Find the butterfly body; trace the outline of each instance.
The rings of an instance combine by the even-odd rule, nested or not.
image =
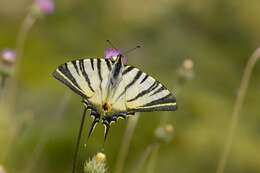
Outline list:
[[[91,134],[97,123],[101,121],[105,127],[105,138],[111,124],[120,118],[124,118],[137,112],[166,111],[173,111],[177,109],[176,100],[172,93],[160,83],[152,77],[138,69],[132,66],[123,64],[122,55],[119,55],[111,59],[106,59],[96,58],[76,60],[66,63],[60,66],[54,71],[53,76],[82,97],[84,105],[91,110],[91,115],[94,119],[89,135]]]

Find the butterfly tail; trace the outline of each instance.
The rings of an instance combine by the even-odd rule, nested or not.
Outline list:
[[[107,138],[110,127],[112,123],[117,121],[118,117],[114,115],[112,116],[105,116],[102,121],[102,123],[104,126],[104,144]]]
[[[98,124],[100,120],[100,116],[97,111],[93,110],[91,110],[91,118],[92,116],[94,120],[93,121],[90,129],[88,134],[88,138],[91,136],[97,124],[97,122]]]
[[[104,132],[104,144],[107,138],[110,127],[110,125],[108,124],[103,124],[105,129]]]

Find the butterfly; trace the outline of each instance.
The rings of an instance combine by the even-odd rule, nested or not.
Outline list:
[[[82,101],[86,108],[90,109],[90,114],[93,120],[89,133],[89,137],[91,135],[97,123],[102,122],[105,128],[104,134],[106,139],[110,126],[120,118],[124,119],[129,116],[133,115],[138,112],[169,111],[174,111],[177,109],[176,100],[173,94],[161,83],[146,73],[133,66],[126,64],[125,59],[126,58],[118,49],[110,48],[106,50],[106,58],[94,58],[74,60],[61,65],[53,72],[53,76],[77,94],[82,97]]]

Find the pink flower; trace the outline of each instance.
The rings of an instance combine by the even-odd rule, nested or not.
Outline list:
[[[0,55],[1,60],[5,63],[12,64],[14,64],[16,60],[16,52],[14,50],[10,49],[4,49],[1,53],[1,57]]]
[[[105,51],[105,59],[110,59],[114,57],[116,57],[122,53],[121,50],[113,48],[107,48]]]
[[[107,48],[105,51],[105,59],[109,59],[113,61],[115,61],[118,56],[120,55],[122,55],[122,56],[123,58],[123,63],[126,64],[127,62],[127,57],[123,55],[122,54],[122,51],[118,49],[114,48]]]
[[[53,0],[35,0],[35,3],[36,5],[43,14],[49,15],[53,13],[54,9],[54,4]]]

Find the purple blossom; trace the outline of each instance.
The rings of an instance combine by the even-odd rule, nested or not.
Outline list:
[[[35,0],[35,3],[36,5],[43,14],[49,15],[53,13],[54,9],[54,4],[53,0]]]
[[[124,56],[123,57],[123,63],[126,64],[127,62],[127,57],[122,55],[122,53],[123,52],[119,49],[113,48],[107,48],[105,51],[105,59],[116,60],[117,56],[120,55]]]
[[[105,59],[110,59],[114,57],[116,57],[122,53],[121,50],[113,48],[107,48],[105,51]]]
[[[16,52],[14,50],[10,49],[4,49],[1,53],[1,60],[6,63],[11,64],[15,63],[16,59]]]

